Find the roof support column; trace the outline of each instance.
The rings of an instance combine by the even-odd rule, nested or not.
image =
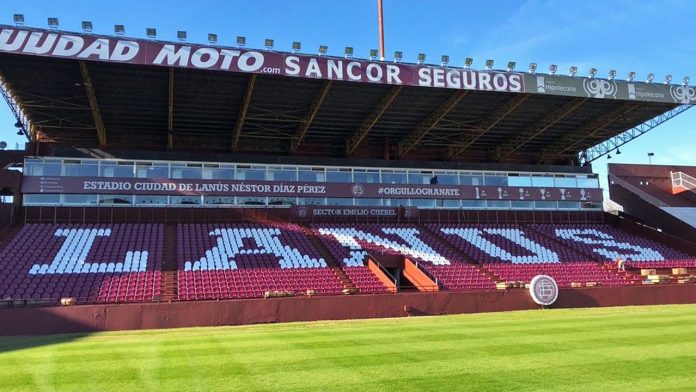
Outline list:
[[[474,130],[468,132],[464,135],[459,143],[455,146],[450,147],[447,155],[447,159],[454,159],[468,148],[481,137],[503,120],[507,116],[511,113],[520,105],[529,98],[530,94],[517,94],[517,95],[497,109],[487,118],[476,126]]]
[[[307,132],[323,103],[332,85],[331,79],[323,82],[322,86],[312,102],[308,111],[307,111],[298,125],[296,135],[292,138],[290,148],[290,153],[295,153],[303,140]]]
[[[249,75],[245,96],[238,114],[236,122],[232,132],[231,147],[232,151],[236,151],[238,147],[241,131],[243,127],[253,92],[255,83],[257,75],[253,73]]]
[[[464,90],[459,90],[454,93],[444,102],[433,111],[428,117],[423,120],[398,143],[397,150],[397,155],[400,159],[413,149],[422,139],[426,135],[434,128],[435,128],[440,121],[467,95],[468,91]]]
[[[350,156],[357,148],[363,140],[379,120],[384,113],[395,99],[403,88],[400,84],[391,88],[388,93],[384,96],[382,98],[370,114],[364,118],[360,125],[346,142],[346,157]]]
[[[97,133],[98,140],[100,146],[104,146],[107,144],[106,131],[101,114],[97,99],[87,65],[86,61],[80,61],[79,63],[85,88]]]

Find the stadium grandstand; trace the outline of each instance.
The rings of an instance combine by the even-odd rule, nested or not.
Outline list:
[[[0,206],[0,308],[0,315],[11,314],[0,333],[128,329],[454,313],[536,308],[527,288],[538,275],[551,276],[559,286],[556,307],[566,307],[695,302],[696,245],[691,240],[696,217],[696,169],[681,167],[610,165],[611,197],[626,208],[618,217],[602,210],[604,195],[592,161],[690,108],[696,97],[689,86],[616,79],[558,71],[487,62],[483,70],[437,63],[355,58],[347,49],[345,56],[277,51],[270,42],[261,50],[247,48],[241,39],[236,47],[155,40],[2,25],[0,29],[0,91],[16,116],[16,129],[28,138],[24,151],[0,151],[0,192],[13,200]],[[35,323],[31,317],[48,308],[72,322]]]

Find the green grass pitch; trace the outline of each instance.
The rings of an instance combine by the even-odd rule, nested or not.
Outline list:
[[[203,328],[28,337],[0,338],[0,391],[239,391],[276,390],[317,391],[375,391],[512,390],[597,391],[696,390],[696,305],[550,310],[448,316]]]

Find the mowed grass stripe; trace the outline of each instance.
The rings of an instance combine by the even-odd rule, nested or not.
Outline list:
[[[154,331],[103,333],[82,337],[22,338],[0,339],[0,388],[8,390],[133,390],[219,390],[378,390],[467,389],[471,390],[502,389],[530,390],[541,389],[571,390],[640,388],[692,388],[696,348],[696,306],[680,306],[539,311],[379,320],[368,320]],[[666,380],[664,384],[654,382],[655,375]]]

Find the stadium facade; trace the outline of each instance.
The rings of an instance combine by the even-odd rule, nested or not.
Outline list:
[[[0,299],[16,322],[3,333],[17,332],[38,315],[51,318],[56,331],[180,326],[520,309],[536,306],[522,288],[537,274],[551,275],[562,289],[556,306],[577,306],[688,302],[696,299],[690,286],[690,268],[696,267],[696,249],[687,236],[647,228],[639,213],[617,217],[602,212],[602,190],[590,164],[597,145],[657,120],[664,121],[690,107],[696,98],[691,86],[586,77],[516,71],[514,62],[504,70],[462,68],[328,56],[116,37],[0,25],[0,79],[2,91],[28,141],[23,152],[0,151],[2,167],[23,169],[0,171],[0,191],[13,197],[13,205],[2,205]],[[89,321],[107,308],[119,313],[119,320]],[[655,269],[656,284],[641,276],[641,269]],[[617,258],[627,260],[628,271],[616,270]],[[225,317],[209,317],[218,308]]]

